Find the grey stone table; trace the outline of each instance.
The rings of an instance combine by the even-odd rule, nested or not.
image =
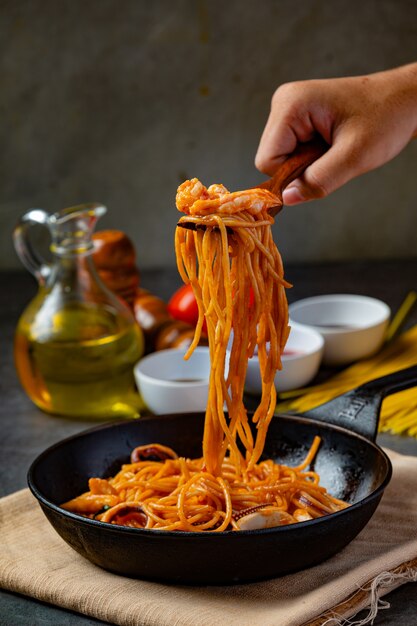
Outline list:
[[[89,427],[92,423],[67,420],[47,416],[33,406],[21,389],[16,376],[13,363],[13,334],[19,315],[36,291],[36,286],[30,276],[23,273],[0,273],[0,308],[1,348],[0,371],[1,403],[0,472],[0,496],[6,495],[26,486],[26,472],[33,459],[45,448],[63,438]],[[304,297],[326,293],[359,293],[381,298],[396,311],[409,289],[417,289],[417,259],[413,260],[287,267],[286,276],[295,286],[288,293],[290,302]],[[7,626],[75,626],[99,625],[105,623],[38,602],[32,599],[6,592],[0,592],[0,626]],[[374,623],[378,626],[417,626],[417,586],[410,582],[386,597],[391,604],[390,609],[379,613]],[[168,271],[157,270],[143,272],[142,285],[166,300],[180,284],[176,269]],[[403,453],[417,455],[417,439],[383,435],[378,438],[378,443]],[[417,324],[417,309],[409,318],[408,325]]]

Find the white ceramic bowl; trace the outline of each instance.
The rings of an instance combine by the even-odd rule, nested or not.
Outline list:
[[[378,350],[382,345],[391,313],[390,309],[384,302],[367,296],[338,294],[313,297],[301,300],[289,305],[290,324],[306,326],[317,331],[323,336],[325,344],[324,348],[323,363],[331,366],[344,365],[369,356]]]
[[[147,407],[155,414],[165,414],[182,412],[205,411],[207,402],[210,370],[209,348],[197,347],[188,361],[184,361],[185,350],[168,349],[155,352],[146,356],[135,365],[134,374],[139,391]]]
[[[321,362],[323,351],[324,341],[320,334],[315,330],[300,326],[292,327],[282,359],[283,368],[275,374],[275,386],[278,392],[282,392],[301,387],[309,383],[317,373]],[[250,393],[260,394],[262,389],[258,358],[255,356],[249,360],[245,385],[245,390]]]

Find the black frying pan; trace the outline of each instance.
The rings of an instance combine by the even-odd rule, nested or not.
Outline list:
[[[342,549],[362,530],[374,512],[390,479],[392,470],[388,456],[374,443],[383,396],[417,385],[417,365],[364,385],[304,415],[281,415],[272,419],[263,456],[288,465],[296,465],[303,459],[316,433],[323,439],[313,467],[321,475],[321,483],[335,496],[353,503],[349,508],[325,517],[292,525],[263,530],[216,533],[168,532],[122,527],[84,518],[61,509],[58,505],[86,490],[89,476],[107,477],[117,472],[121,464],[128,461],[132,449],[139,445],[156,442],[172,447],[178,454],[191,457],[200,457],[204,415],[200,413],[167,415],[101,426],[69,438],[49,448],[34,461],[28,473],[29,486],[53,527],[70,546],[93,563],[118,574],[153,580],[186,584],[227,584],[265,579],[293,572],[319,563]]]

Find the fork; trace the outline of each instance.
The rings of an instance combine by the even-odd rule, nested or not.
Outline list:
[[[283,208],[282,195],[283,191],[287,186],[291,182],[300,176],[305,170],[310,165],[327,151],[329,147],[320,136],[306,143],[299,144],[294,152],[292,153],[279,165],[277,170],[271,178],[251,188],[252,189],[258,188],[268,190],[277,196],[280,202],[276,205],[268,209],[268,213],[274,217]],[[185,215],[176,226],[193,230],[200,229],[205,231],[206,227],[204,224],[197,224],[193,222],[188,222]],[[228,231],[232,230],[229,226]]]

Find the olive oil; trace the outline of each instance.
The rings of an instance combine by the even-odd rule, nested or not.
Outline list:
[[[75,303],[54,314],[51,325],[37,329],[36,323],[27,324],[27,316],[22,316],[15,335],[15,360],[19,376],[24,389],[39,408],[53,414],[92,419],[119,416],[137,416],[142,403],[134,387],[133,367],[142,354],[143,343],[139,328],[133,324],[125,324],[105,308],[79,303]]]
[[[138,417],[142,402],[134,386],[133,366],[143,354],[143,335],[128,307],[104,285],[97,273],[92,258],[94,247],[91,236],[97,221],[106,211],[104,206],[92,203],[68,208],[51,215],[41,209],[33,209],[22,217],[13,234],[16,250],[23,263],[38,280],[40,290],[27,307],[19,320],[15,336],[15,362],[17,371],[24,389],[37,406],[48,413],[82,419],[107,419],[113,417]],[[50,230],[52,259],[50,263],[44,262],[32,244],[29,231],[35,225],[44,225]]]

